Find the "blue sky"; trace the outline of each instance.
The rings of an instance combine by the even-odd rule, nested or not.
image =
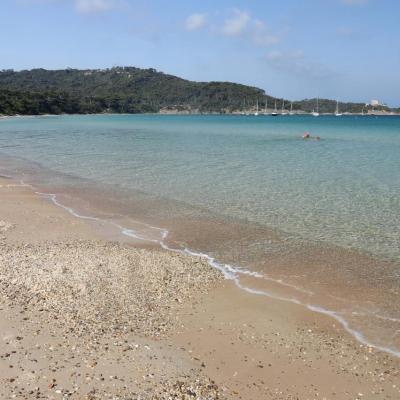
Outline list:
[[[261,87],[272,95],[295,99],[308,98],[316,96],[366,102],[375,98],[395,106],[400,106],[400,0],[287,0],[283,2],[266,0],[241,1],[215,0],[192,1],[132,0],[1,0],[0,7],[1,25],[0,68],[26,69],[37,67],[52,68],[101,68],[119,65],[127,66],[150,67],[192,80],[227,80]]]

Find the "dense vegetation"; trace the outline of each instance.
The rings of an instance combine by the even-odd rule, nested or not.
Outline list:
[[[6,115],[25,114],[98,113],[106,112],[128,113],[158,112],[163,109],[197,112],[226,112],[254,110],[258,101],[260,109],[264,108],[266,99],[270,108],[274,107],[276,102],[278,110],[282,108],[282,100],[273,98],[260,89],[244,85],[227,82],[193,82],[159,72],[153,69],[141,69],[133,67],[117,67],[103,70],[78,70],[74,69],[58,70],[37,69],[20,71],[6,70],[0,71],[0,114]],[[316,106],[316,99],[293,102],[293,110],[312,111]],[[337,102],[330,100],[320,100],[320,112],[334,112]],[[340,105],[341,112],[361,112],[363,104],[345,103]]]
[[[244,99],[262,97],[265,93],[259,89],[238,84],[217,82],[203,83],[192,82],[173,76],[164,74],[151,69],[140,69],[131,67],[102,70],[74,70],[70,69],[51,71],[40,69],[16,72],[12,71],[0,71],[0,113],[8,114],[13,113],[35,114],[40,113],[89,113],[108,112],[125,113],[156,112],[165,107],[187,107],[205,112],[212,111],[232,110],[240,107]]]

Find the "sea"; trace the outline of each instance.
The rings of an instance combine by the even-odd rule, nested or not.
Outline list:
[[[152,246],[205,257],[212,266],[219,269],[240,288],[256,295],[291,302],[330,316],[361,343],[400,357],[400,116],[329,116],[289,115],[285,116],[203,115],[147,115],[72,115],[4,118],[0,120],[0,174],[17,179],[78,218],[85,218],[111,239]],[[302,139],[307,131],[311,139]]]

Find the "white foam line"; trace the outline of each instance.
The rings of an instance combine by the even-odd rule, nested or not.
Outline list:
[[[112,221],[107,221],[100,218],[84,215],[78,213],[72,208],[64,205],[57,200],[56,194],[50,193],[34,192],[37,194],[42,196],[47,197],[56,205],[62,208],[68,212],[75,217],[86,220],[90,220],[103,223],[105,222],[116,227],[121,230],[121,233],[126,236],[137,239],[146,241],[150,241],[158,243],[158,241],[147,238],[140,235],[135,231],[131,229],[126,228]]]
[[[383,316],[376,313],[365,313],[355,312],[351,312],[352,315],[367,316],[372,317],[383,320],[400,323],[400,319],[399,318],[389,317]]]
[[[251,294],[260,295],[283,301],[289,302],[306,307],[308,309],[311,311],[329,316],[339,322],[345,330],[359,342],[364,345],[390,354],[397,357],[400,357],[400,351],[395,350],[391,348],[385,346],[381,346],[368,341],[362,333],[350,327],[349,322],[334,311],[328,310],[324,308],[310,304],[303,303],[296,299],[292,298],[287,298],[275,295],[268,292],[250,288],[246,287],[241,284],[237,278],[234,280],[237,286],[243,290]]]
[[[8,184],[4,185],[0,185],[0,188],[6,188],[21,187],[30,187],[30,185],[22,184]]]
[[[292,284],[290,284],[281,280],[282,279],[275,279],[264,275],[260,275],[263,279],[277,283],[283,286],[289,287],[294,289],[299,292],[301,292],[308,295],[312,295],[314,294],[313,292],[302,288]]]
[[[102,222],[104,221],[96,217],[94,217],[78,214],[75,210],[70,207],[64,205],[59,202],[58,202],[56,194],[39,192],[36,191],[35,193],[41,196],[47,197],[56,205],[62,208],[68,212],[72,215],[77,218],[88,220],[99,221],[97,222]]]
[[[168,235],[169,231],[163,228],[155,227],[144,223],[140,223],[150,228],[160,231],[161,235],[160,240],[146,238],[140,235],[135,231],[124,227],[114,222],[104,220],[99,218],[79,214],[73,209],[60,203],[57,199],[57,194],[36,192],[38,194],[50,198],[54,204],[62,208],[74,216],[82,219],[108,223],[120,229],[123,235],[146,241],[157,243],[164,249],[182,254],[186,254],[197,257],[205,258],[210,266],[222,272],[225,278],[234,281],[237,287],[251,294],[264,296],[278,300],[288,302],[306,307],[308,310],[329,316],[339,322],[345,330],[359,342],[364,345],[392,355],[400,358],[400,352],[391,348],[375,344],[367,340],[363,334],[350,326],[348,321],[336,312],[315,305],[304,303],[294,298],[282,297],[266,291],[250,288],[241,284],[238,275],[243,274],[250,275],[256,277],[260,274],[231,266],[233,265],[218,262],[215,258],[205,253],[196,252],[187,248],[179,249],[169,247],[165,242]]]
[[[383,352],[385,352],[397,357],[400,357],[400,351],[398,351],[388,347],[374,344],[368,341],[362,333],[350,327],[348,321],[346,320],[337,313],[333,311],[327,310],[317,306],[311,305],[307,305],[307,308],[312,311],[327,315],[335,319],[343,326],[346,331],[350,334],[358,341],[364,345],[370,347],[374,348]]]

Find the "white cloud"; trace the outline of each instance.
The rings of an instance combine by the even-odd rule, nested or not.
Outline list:
[[[189,16],[188,16],[185,22],[185,27],[188,31],[192,31],[200,29],[206,24],[206,15],[204,14],[199,13],[195,13]]]
[[[248,13],[239,9],[233,9],[233,15],[225,20],[221,29],[220,28],[220,33],[225,36],[234,38],[235,37],[246,40],[257,46],[269,46],[277,43],[281,41],[280,35],[273,34],[264,22],[258,19],[255,19]]]
[[[221,31],[223,35],[228,36],[238,36],[244,33],[251,19],[250,15],[246,12],[242,11],[238,9],[233,10],[234,15],[231,17],[225,20],[224,24]]]
[[[37,5],[35,4],[41,5],[51,3],[55,3],[61,1],[59,0],[16,0],[17,3],[23,5]]]
[[[251,36],[253,41],[256,45],[265,46],[269,46],[277,43],[280,41],[280,37],[277,35],[271,33],[267,28],[267,27],[264,22],[261,21],[257,19],[253,21],[253,24]]]
[[[206,14],[194,13],[187,17],[184,24],[186,30],[191,31],[198,30],[209,24],[210,31],[218,35],[224,36],[234,40],[238,39],[247,42],[252,45],[263,47],[267,47],[276,44],[282,40],[282,36],[286,33],[287,27],[282,30],[278,34],[272,33],[268,26],[262,21],[251,16],[248,12],[235,8],[229,11],[230,14],[218,24],[218,21],[208,20],[209,18]]]
[[[75,3],[77,11],[81,13],[94,13],[107,11],[113,9],[116,5],[115,0],[75,0]]]

